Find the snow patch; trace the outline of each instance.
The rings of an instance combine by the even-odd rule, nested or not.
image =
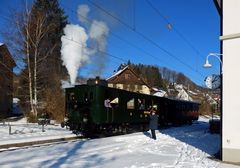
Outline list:
[[[191,101],[193,100],[189,95],[186,90],[185,90],[183,85],[181,84],[174,84],[175,89],[178,91],[178,95],[175,97],[182,100]]]
[[[153,94],[154,96],[163,97],[167,96],[167,95],[166,91],[160,90],[157,91],[157,92]]]
[[[205,167],[207,168],[218,167],[222,168],[229,167],[233,168],[238,166],[222,163],[208,158],[220,149],[220,135],[216,134],[210,134],[208,131],[209,125],[208,121],[209,119],[205,117],[199,117],[199,120],[195,122],[190,126],[189,125],[178,127],[174,127],[166,129],[161,129],[156,131],[157,140],[152,140],[150,131],[118,136],[87,140],[70,141],[65,143],[56,144],[52,144],[36,147],[30,147],[19,150],[0,152],[1,163],[1,167],[28,167],[30,164],[32,168],[42,167],[116,167],[131,168],[170,167]],[[40,140],[56,136],[60,137],[71,136],[71,132],[56,126],[47,126],[44,133],[33,129],[33,133],[28,133],[27,128],[31,127],[34,128],[34,124],[30,124],[23,127],[24,120],[18,122],[18,127],[21,131],[24,128],[23,134],[19,134],[7,135],[8,127],[0,125],[0,144],[14,140],[17,142],[28,141],[34,134],[36,140]],[[10,124],[16,124],[17,122],[13,122]]]

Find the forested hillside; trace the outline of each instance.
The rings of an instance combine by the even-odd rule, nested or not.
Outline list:
[[[182,73],[171,70],[165,67],[159,67],[151,65],[137,64],[132,64],[129,60],[128,64],[121,64],[118,69],[119,70],[123,68],[128,65],[129,66],[144,80],[152,87],[162,90],[167,93],[164,95],[167,97],[174,98],[199,102],[201,105],[199,110],[200,114],[207,114],[218,113],[218,115],[220,110],[219,107],[219,91],[214,90],[214,91],[201,86],[198,86]]]
[[[160,88],[166,90],[169,85],[169,84],[174,83],[181,84],[188,87],[188,88],[193,90],[195,89],[204,90],[204,88],[197,85],[188,78],[183,73],[174,71],[169,69],[165,67],[160,67],[152,65],[137,64],[133,64],[129,61],[127,65],[131,67],[137,74],[147,82],[150,86]],[[122,67],[127,66],[124,64],[121,64],[118,69],[118,70],[124,68]]]

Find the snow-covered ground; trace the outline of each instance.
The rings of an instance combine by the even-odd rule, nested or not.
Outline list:
[[[186,168],[212,168],[216,167],[223,168],[227,167],[231,168],[238,167],[238,166],[227,164],[211,159],[210,156],[219,150],[220,140],[220,136],[217,134],[210,134],[208,131],[208,120],[202,117],[196,122],[190,126],[175,127],[167,129],[160,129],[157,133],[157,140],[151,140],[149,132],[142,132],[119,136],[88,140],[76,140],[58,144],[49,144],[38,147],[21,148],[14,150],[0,152],[0,167],[7,168],[17,167],[22,168],[46,167],[53,168],[64,167],[71,168],[89,168],[93,167],[108,168],[173,168],[177,167]],[[43,133],[37,131],[33,133],[32,132],[19,134],[23,137],[19,139],[27,139],[31,134],[35,134],[35,139],[47,137],[47,133],[51,136],[50,134],[58,134],[62,135],[71,133],[56,126],[50,126],[53,128],[48,130],[48,129]],[[4,139],[6,132],[2,131],[4,126],[0,126],[0,140]],[[8,135],[8,139],[11,140],[12,135]],[[0,141],[1,143],[5,141]]]
[[[31,142],[35,141],[48,140],[54,139],[74,137],[77,136],[70,131],[65,129],[66,128],[61,128],[59,124],[53,125],[55,124],[44,126],[44,130],[41,125],[26,122],[26,118],[22,119],[14,122],[10,122],[0,123],[0,146],[18,143]]]

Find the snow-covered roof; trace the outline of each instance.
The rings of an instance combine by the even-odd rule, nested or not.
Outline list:
[[[193,95],[199,95],[197,93],[190,90],[187,91]]]
[[[122,69],[118,71],[114,74],[105,80],[108,80],[120,74],[128,68],[128,66],[127,66]]]
[[[152,90],[156,92],[152,95],[156,96],[161,97],[167,96],[167,95],[166,91],[153,87],[152,86]]]
[[[154,87],[152,87],[152,90],[155,91],[159,91],[159,89]]]
[[[159,91],[153,94],[154,96],[163,97],[166,95],[166,92],[163,91]]]
[[[140,78],[141,82],[143,82],[145,86],[146,85],[150,90],[151,88],[148,84],[147,82],[146,82],[140,77],[139,76],[139,75],[135,73],[133,69],[129,66],[128,65],[126,66],[122,69],[118,71],[110,77],[106,79],[108,81],[117,76],[124,72],[126,69],[129,69],[134,75],[138,77],[139,79]]]

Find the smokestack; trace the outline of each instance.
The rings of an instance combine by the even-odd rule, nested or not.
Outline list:
[[[89,78],[87,82],[88,85],[95,85],[108,86],[108,82],[106,80],[102,79],[98,76],[95,77],[97,78]]]

